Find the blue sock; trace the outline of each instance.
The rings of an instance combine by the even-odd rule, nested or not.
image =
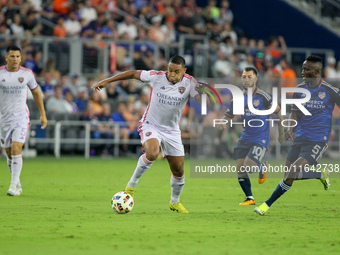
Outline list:
[[[283,179],[278,185],[275,190],[272,194],[270,198],[265,202],[268,206],[269,207],[280,197],[287,191],[291,188],[291,185],[288,185]]]
[[[247,176],[246,178],[238,178],[239,183],[242,189],[246,196],[247,197],[252,197],[251,184],[250,180]]]

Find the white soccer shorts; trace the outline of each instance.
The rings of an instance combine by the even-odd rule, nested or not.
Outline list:
[[[10,148],[11,146],[12,141],[23,143],[25,143],[27,136],[30,123],[28,122],[20,122],[22,123],[17,123],[0,125],[0,141],[1,147],[6,148]]]
[[[143,123],[141,127],[139,129],[141,139],[141,143],[143,144],[148,140],[152,138],[156,138],[159,142],[162,152],[163,157],[170,156],[184,156],[184,147],[182,143],[181,135],[181,131],[170,131],[160,130],[156,127],[150,124]]]

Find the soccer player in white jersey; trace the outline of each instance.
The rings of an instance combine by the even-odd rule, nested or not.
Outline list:
[[[136,169],[126,187],[125,191],[133,196],[138,182],[141,176],[151,167],[161,150],[164,157],[167,158],[172,174],[170,182],[172,188],[170,204],[170,209],[182,213],[189,213],[180,202],[180,195],[183,189],[184,183],[184,149],[181,138],[181,132],[179,126],[180,118],[189,97],[194,97],[196,101],[201,102],[201,96],[202,92],[201,87],[192,76],[186,75],[185,61],[183,57],[179,56],[173,56],[168,63],[167,71],[155,71],[135,70],[127,71],[101,81],[93,87],[96,91],[99,91],[110,83],[121,80],[134,79],[138,79],[149,84],[152,88],[148,106],[140,122],[139,130],[142,144],[146,152],[139,158]]]
[[[42,130],[47,126],[47,121],[44,107],[42,97],[39,91],[37,83],[31,70],[20,66],[21,58],[21,51],[19,47],[15,46],[9,46],[7,49],[7,54],[5,58],[7,65],[0,67],[0,139],[1,147],[5,148],[7,156],[7,162],[9,170],[11,174],[11,183],[6,195],[13,196],[18,196],[22,193],[22,189],[20,181],[20,176],[23,164],[21,152],[26,139],[29,125],[29,111],[27,105],[27,98],[28,88],[30,89],[41,114],[40,120]]]

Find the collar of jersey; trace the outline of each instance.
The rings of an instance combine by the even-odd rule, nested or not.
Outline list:
[[[258,87],[256,87],[256,89],[253,93],[254,96],[257,92],[258,90]],[[243,93],[245,95],[247,95],[246,90],[244,90]]]
[[[7,65],[5,65],[5,69],[10,72],[13,72],[11,71],[7,68]],[[20,64],[18,68],[16,71],[12,71],[15,72],[19,71],[20,67]]]
[[[305,81],[306,86],[309,88],[314,89],[320,87],[323,82],[323,79],[320,79],[320,82],[318,86],[314,88],[309,87],[307,83]]]

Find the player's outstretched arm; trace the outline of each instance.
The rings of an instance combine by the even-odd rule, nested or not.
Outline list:
[[[132,70],[124,72],[118,74],[111,77],[98,82],[98,83],[93,86],[92,89],[95,89],[95,91],[99,91],[107,86],[109,83],[114,82],[121,80],[135,79],[139,79],[140,71],[141,70]]]
[[[44,106],[42,97],[40,92],[39,89],[36,89],[32,91],[32,93],[33,97],[36,103],[41,115],[40,119],[41,125],[41,129],[45,129],[47,125],[47,121],[46,114]]]

